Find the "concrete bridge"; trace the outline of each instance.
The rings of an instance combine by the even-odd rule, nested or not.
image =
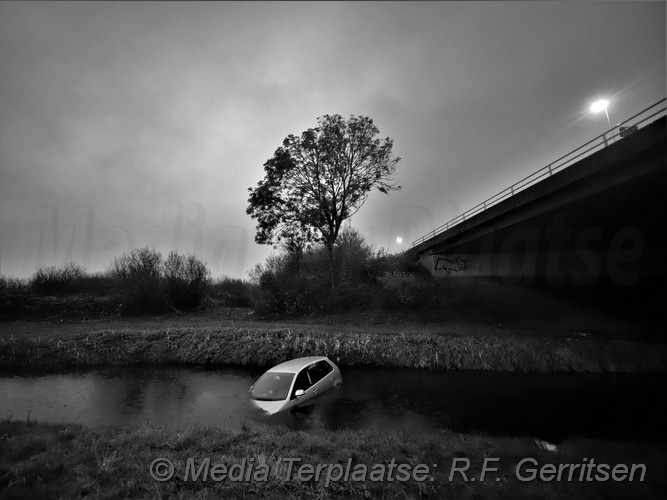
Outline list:
[[[645,295],[657,287],[664,298],[667,273],[667,158],[665,120],[666,98],[478,205],[414,242],[410,251],[435,277],[482,277],[493,278],[509,285],[542,285],[562,287],[569,292],[575,287],[580,291],[620,289],[640,291]]]

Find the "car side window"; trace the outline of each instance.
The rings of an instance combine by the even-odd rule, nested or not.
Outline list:
[[[300,389],[305,391],[313,385],[307,368],[301,371],[297,376],[292,393],[291,398],[294,399],[296,391]]]
[[[324,378],[332,371],[333,371],[333,367],[329,363],[324,360],[322,360],[309,367],[308,370],[310,374],[311,380],[313,385],[315,384]]]

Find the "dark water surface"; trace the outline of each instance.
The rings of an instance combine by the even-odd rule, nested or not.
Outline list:
[[[462,371],[449,372],[401,369],[343,368],[343,386],[317,398],[311,406],[284,415],[266,416],[250,405],[247,390],[264,370],[255,368],[146,367],[113,367],[42,374],[4,375],[0,377],[0,418],[27,419],[42,421],[121,425],[145,424],[178,427],[194,424],[233,427],[252,422],[284,425],[293,429],[357,429],[368,428],[422,432],[447,428],[459,431],[476,431],[499,435],[528,435],[557,441],[573,435],[614,438],[663,438],[667,436],[665,402],[667,391],[667,374],[520,374]]]

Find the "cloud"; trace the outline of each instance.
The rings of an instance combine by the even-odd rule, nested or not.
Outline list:
[[[271,250],[253,244],[254,224],[245,213],[247,189],[263,177],[262,166],[287,135],[315,126],[317,117],[325,113],[360,114],[372,117],[383,135],[392,137],[399,157],[398,180],[405,189],[390,196],[373,195],[354,220],[383,242],[396,222],[387,214],[424,212],[437,224],[442,201],[465,209],[477,197],[489,196],[519,175],[522,167],[557,155],[559,145],[579,141],[588,121],[569,126],[590,93],[603,87],[633,88],[613,111],[622,116],[665,95],[665,4],[522,2],[378,2],[26,3],[0,2],[0,104],[0,154],[2,210],[1,272],[13,272],[28,243],[36,206],[55,206],[62,222],[75,205],[94,208],[96,234],[131,234],[136,243],[152,227],[165,226],[164,214],[180,210],[188,243],[194,249],[197,231],[202,242],[209,238],[210,256],[223,247],[226,233],[244,251],[248,268]]]

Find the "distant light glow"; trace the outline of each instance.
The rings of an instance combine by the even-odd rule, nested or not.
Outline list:
[[[403,242],[403,238],[399,236],[395,238],[395,240],[397,244],[402,244]]]
[[[590,109],[591,112],[596,113],[606,110],[609,103],[609,101],[604,99],[600,99],[592,103]]]

